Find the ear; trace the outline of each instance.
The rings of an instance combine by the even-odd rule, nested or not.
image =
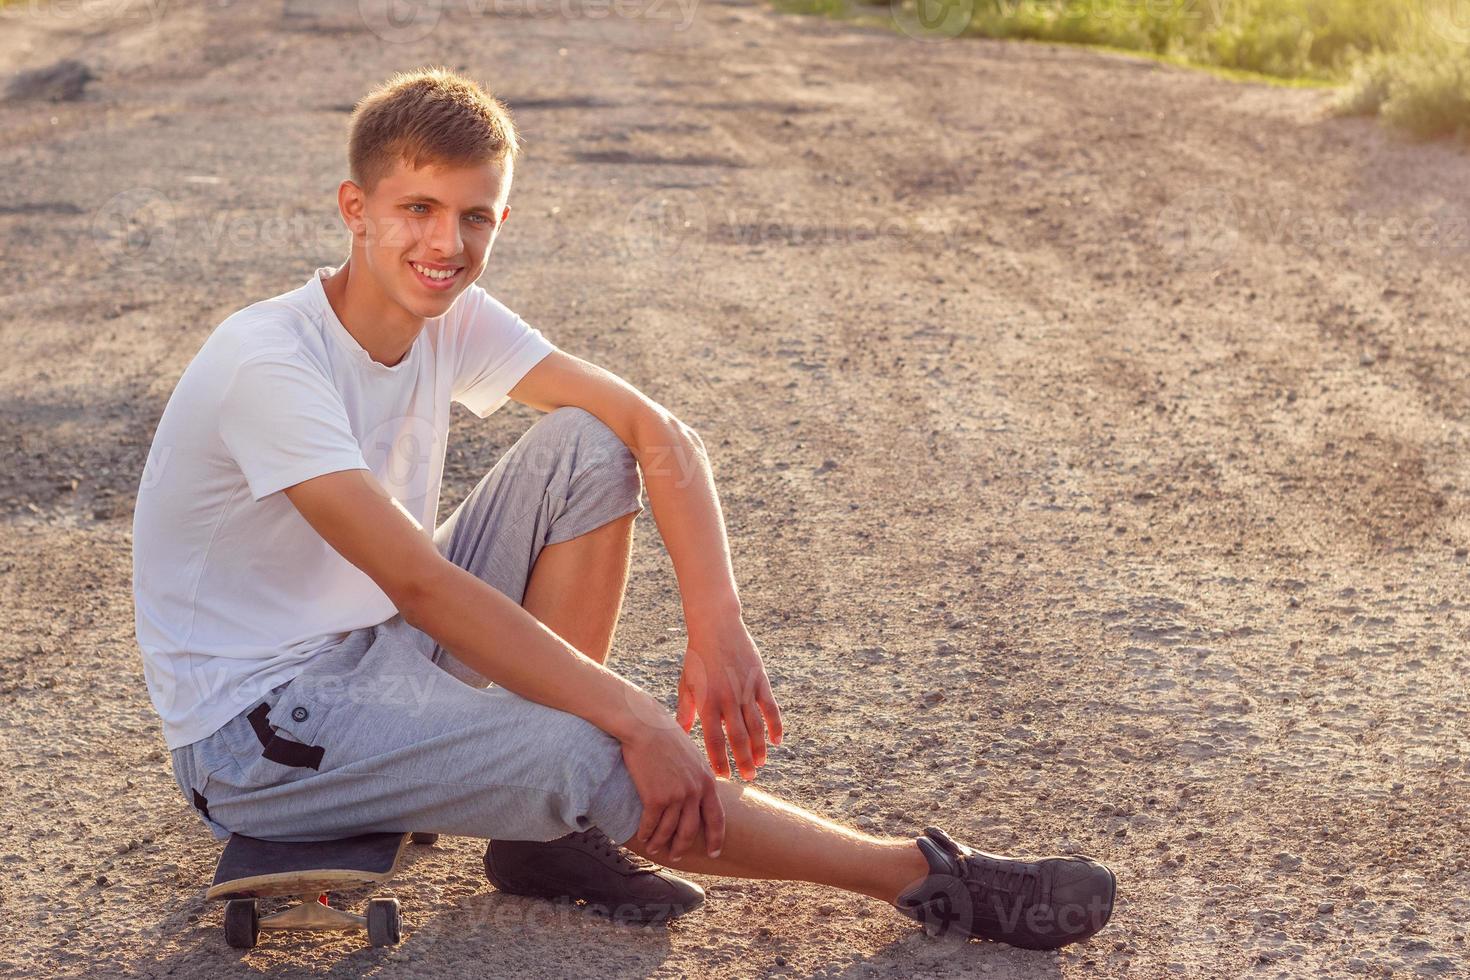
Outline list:
[[[503,225],[508,219],[511,209],[509,205],[506,205],[503,209],[500,219],[500,224]]]
[[[339,186],[338,193],[339,211],[344,222],[355,238],[360,238],[366,235],[367,231],[365,213],[365,193],[362,188],[350,179],[344,179]]]

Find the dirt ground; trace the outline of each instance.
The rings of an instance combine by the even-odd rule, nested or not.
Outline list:
[[[455,0],[436,19],[387,21],[381,3],[19,3],[0,14],[0,67],[7,73],[77,57],[96,77],[77,101],[0,100],[4,468],[0,475],[1,972],[15,976],[793,976],[797,977],[1465,975],[1470,917],[1470,738],[1467,720],[1470,157],[1454,146],[1408,144],[1369,121],[1330,118],[1327,93],[1243,84],[1089,51],[980,41],[935,41],[778,14],[746,2]],[[141,675],[130,601],[130,512],[153,429],[179,374],[219,320],[345,256],[333,199],[351,102],[392,71],[426,62],[465,68],[513,104],[528,142],[508,225],[483,284],[563,347],[622,374],[699,430],[713,451],[748,621],[764,652],[789,728],[759,784],[832,817],[904,837],[933,822],[987,850],[1093,853],[1118,871],[1122,899],[1107,930],[1060,955],[930,941],[884,904],[810,886],[705,880],[711,901],[673,926],[642,931],[495,892],[482,878],[480,841],[457,838],[416,854],[398,882],[408,933],[398,950],[373,951],[357,936],[272,935],[248,955],[227,949],[205,890],[218,849],[176,790]],[[672,570],[645,515],[613,663],[672,702],[683,633]],[[442,507],[446,514],[534,416],[514,404],[482,423],[458,408]]]

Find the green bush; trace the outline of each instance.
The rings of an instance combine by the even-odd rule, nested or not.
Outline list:
[[[1022,38],[1101,45],[1144,52],[1187,63],[1259,74],[1287,80],[1345,84],[1339,103],[1344,112],[1379,113],[1389,122],[1421,136],[1470,133],[1470,0],[978,0],[968,33],[999,38]],[[850,9],[846,0],[784,0],[785,7],[840,14]],[[910,7],[922,0],[901,0]]]
[[[1421,16],[1409,23],[1395,41],[1361,60],[1353,67],[1348,84],[1339,99],[1339,108],[1346,113],[1380,114],[1386,121],[1416,135],[1427,138],[1450,136],[1470,137],[1470,19],[1460,22],[1450,19],[1457,3],[1464,6],[1460,13],[1470,18],[1470,3],[1465,0],[1439,0],[1439,9],[1434,8],[1435,0],[1427,0]]]
[[[1340,76],[1354,60],[1388,46],[1401,32],[1417,0],[1404,0],[1398,4],[1357,0],[979,0],[970,32],[997,37],[1025,37],[1066,42],[1100,44],[1181,58],[1189,61],[1286,78],[1331,78]]]
[[[1340,102],[1343,111],[1379,114],[1388,122],[1421,137],[1470,136],[1470,65],[1465,57],[1453,58],[1422,51],[1383,52],[1365,61],[1356,71]]]

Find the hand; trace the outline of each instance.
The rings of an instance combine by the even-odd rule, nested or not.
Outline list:
[[[761,657],[745,625],[738,619],[722,627],[708,630],[691,630],[678,691],[677,720],[686,733],[692,729],[696,711],[702,727],[707,753],[714,772],[723,777],[730,778],[727,742],[743,779],[755,780],[757,768],[765,764],[767,732],[773,745],[782,743],[782,722]]]
[[[716,790],[714,778],[700,757],[698,750],[664,710],[660,708],[661,719],[637,727],[630,736],[621,742],[624,761],[643,805],[643,815],[635,836],[650,855],[668,846],[672,860],[679,860],[703,828],[708,857],[719,857],[724,837],[724,811]]]

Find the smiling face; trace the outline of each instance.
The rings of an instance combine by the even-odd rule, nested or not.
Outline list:
[[[353,235],[353,269],[367,272],[389,314],[394,306],[415,321],[445,314],[459,295],[484,272],[494,242],[509,213],[507,202],[513,172],[503,160],[472,165],[426,165],[417,169],[402,161],[367,192],[351,181],[343,181],[340,205]]]

